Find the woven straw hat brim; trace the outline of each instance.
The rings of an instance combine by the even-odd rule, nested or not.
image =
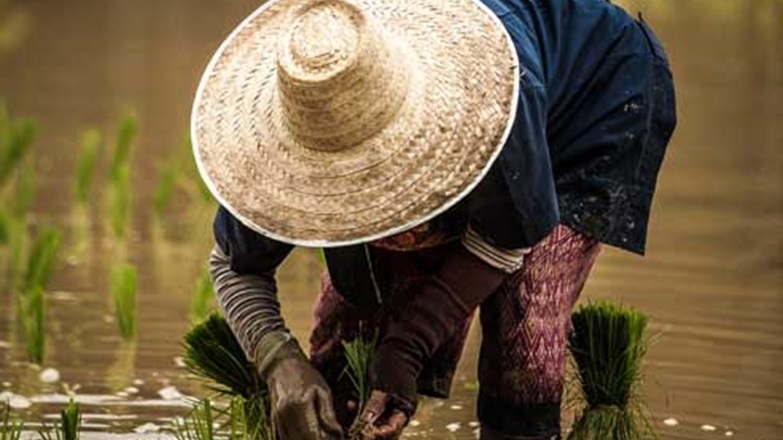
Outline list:
[[[191,125],[194,153],[202,177],[217,200],[246,226],[269,237],[293,244],[315,247],[341,246],[374,240],[412,228],[447,210],[471,191],[492,166],[508,136],[516,111],[518,95],[518,60],[510,37],[496,16],[476,0],[353,0],[354,4],[379,24],[404,74],[405,88],[404,99],[378,132],[345,150],[329,151],[310,148],[287,122],[278,86],[277,46],[290,25],[290,11],[302,1],[280,0],[267,3],[242,22],[222,44],[205,71],[196,95]]]

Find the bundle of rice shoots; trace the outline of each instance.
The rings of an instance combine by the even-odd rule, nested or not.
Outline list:
[[[642,376],[641,366],[649,341],[645,334],[648,318],[643,314],[623,306],[599,301],[581,307],[572,314],[573,331],[569,342],[581,386],[584,411],[575,423],[569,436],[569,440],[634,440],[646,437],[656,437],[639,394]]]
[[[189,372],[209,382],[208,387],[222,395],[241,398],[244,410],[242,415],[248,428],[249,437],[260,440],[273,439],[273,437],[266,437],[267,433],[271,433],[272,427],[268,392],[253,363],[248,360],[243,350],[224,317],[215,311],[202,322],[194,326],[185,336],[185,350],[184,361]]]

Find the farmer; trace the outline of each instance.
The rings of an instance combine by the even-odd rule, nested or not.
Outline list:
[[[639,254],[644,252],[649,213],[659,168],[675,124],[673,85],[664,50],[645,23],[602,0],[272,0],[251,15],[228,38],[211,61],[199,87],[193,113],[194,151],[202,176],[221,205],[214,223],[216,243],[209,260],[221,308],[246,352],[270,387],[274,423],[281,440],[339,439],[357,412],[340,342],[378,333],[379,341],[370,370],[372,395],[353,430],[362,439],[397,438],[415,411],[418,394],[447,397],[471,319],[479,307],[483,338],[480,352],[478,410],[482,439],[554,439],[560,434],[560,411],[570,314],[603,242]],[[295,245],[324,248],[327,265],[317,303],[309,360],[285,326],[277,296],[274,272]]]

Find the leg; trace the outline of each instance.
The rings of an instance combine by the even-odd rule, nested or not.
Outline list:
[[[483,440],[548,439],[560,434],[560,404],[563,392],[568,333],[570,329],[570,315],[600,248],[599,243],[563,226],[559,226],[527,255],[523,268],[515,274],[490,298],[481,306],[481,320],[483,332],[479,369],[480,392],[478,405]]]

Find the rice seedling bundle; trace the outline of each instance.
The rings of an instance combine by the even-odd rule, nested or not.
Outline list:
[[[83,204],[87,202],[94,175],[102,145],[102,141],[100,131],[93,129],[89,129],[82,134],[80,155],[78,161],[76,178],[74,188],[75,195],[78,202]]]
[[[581,396],[585,409],[575,423],[569,436],[569,440],[635,440],[655,435],[639,394],[642,377],[641,366],[649,341],[645,335],[648,319],[644,314],[611,303],[601,302],[581,306],[572,316],[573,330],[569,343],[581,385]]]
[[[117,175],[113,180],[110,187],[109,201],[112,230],[116,239],[121,239],[125,238],[127,232],[131,208],[130,179],[128,165],[123,165],[116,171]]]
[[[184,361],[189,371],[202,379],[209,381],[209,388],[222,395],[241,398],[243,423],[246,427],[244,431],[252,436],[246,438],[261,440],[273,440],[268,392],[253,363],[248,360],[242,348],[225,319],[220,314],[215,312],[208,316],[206,320],[196,325],[184,337]],[[212,438],[210,437],[192,437],[196,438]]]
[[[136,333],[137,309],[137,272],[134,266],[126,264],[113,267],[111,275],[111,292],[113,299],[116,319],[120,333],[125,341],[131,341],[135,339]]]

